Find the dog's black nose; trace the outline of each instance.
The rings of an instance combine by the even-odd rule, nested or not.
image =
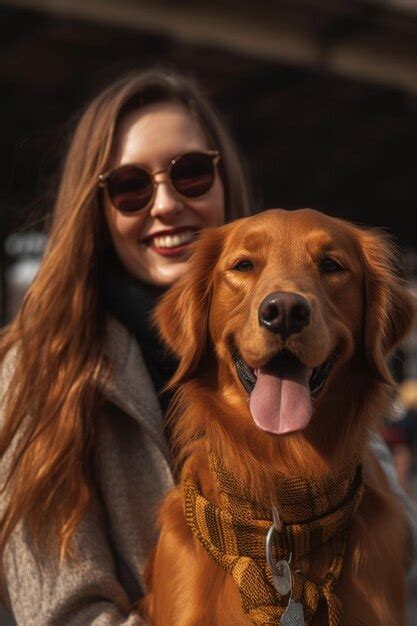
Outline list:
[[[307,300],[303,297],[296,293],[286,292],[273,292],[266,297],[262,302],[259,308],[259,323],[273,333],[280,334],[284,339],[293,334],[300,332],[303,328],[309,324],[311,312],[310,306]]]

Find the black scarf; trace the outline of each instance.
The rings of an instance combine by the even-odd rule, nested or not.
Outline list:
[[[159,399],[162,409],[165,415],[172,394],[161,391],[177,369],[178,362],[159,339],[158,334],[151,322],[151,316],[157,300],[164,294],[166,290],[143,282],[133,277],[123,268],[118,260],[112,255],[106,259],[104,271],[104,285],[103,292],[105,309],[122,323],[128,331],[134,335],[138,342],[142,351],[144,359]]]

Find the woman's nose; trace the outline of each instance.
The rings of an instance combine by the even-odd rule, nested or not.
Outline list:
[[[157,186],[153,202],[151,207],[150,214],[153,217],[167,217],[183,210],[183,203],[173,189],[169,181],[165,180],[155,181]]]

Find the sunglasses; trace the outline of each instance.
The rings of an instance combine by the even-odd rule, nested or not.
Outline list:
[[[149,207],[153,200],[159,183],[154,179],[157,174],[167,173],[170,184],[179,195],[188,198],[197,198],[203,196],[212,188],[215,178],[215,168],[220,158],[220,153],[216,150],[206,152],[190,152],[177,157],[170,162],[168,168],[152,173],[140,165],[130,164],[124,165],[99,176],[98,185],[102,188],[106,187],[109,198],[115,208],[123,213],[131,213],[140,211]]]

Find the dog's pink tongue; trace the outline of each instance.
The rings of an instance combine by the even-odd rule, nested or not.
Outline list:
[[[255,423],[263,430],[277,434],[282,434],[303,429],[309,423],[312,413],[312,406],[309,385],[311,370],[306,367],[300,367],[281,378],[277,373],[262,369],[258,371],[257,381],[250,397],[250,410]]]

